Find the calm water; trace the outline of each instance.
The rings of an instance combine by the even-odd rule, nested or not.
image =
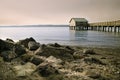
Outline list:
[[[109,33],[105,32],[89,31],[73,31],[69,30],[69,27],[0,27],[0,38],[5,40],[6,38],[10,38],[16,41],[18,41],[18,40],[27,38],[32,37],[38,41],[38,42],[47,44],[48,43],[53,43],[57,42],[64,45],[73,45],[90,46],[103,46],[112,47],[116,47],[120,46],[120,33]]]

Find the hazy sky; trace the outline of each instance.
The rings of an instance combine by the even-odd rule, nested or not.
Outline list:
[[[107,21],[112,20],[116,20],[120,19],[120,0],[0,0],[0,24],[8,25],[19,24],[68,24],[70,19],[70,18],[75,17],[83,17],[89,20],[89,22]]]

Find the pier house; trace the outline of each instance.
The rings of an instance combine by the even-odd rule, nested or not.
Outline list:
[[[71,21],[70,19],[69,24],[70,30],[88,30],[88,25],[89,27],[88,21],[84,18],[71,18]]]

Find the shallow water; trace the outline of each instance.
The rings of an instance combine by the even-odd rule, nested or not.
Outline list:
[[[3,39],[10,38],[16,41],[21,40],[19,39],[24,39],[29,37],[33,37],[35,39],[39,42],[43,44],[43,43],[45,44],[49,43],[53,43],[57,42],[64,45],[75,45],[80,46],[78,45],[83,46],[100,46],[115,47],[119,47],[120,45],[120,33],[105,32],[91,31],[77,31],[69,30],[69,27],[41,27],[43,26],[39,27],[26,27],[20,26],[22,27],[0,27],[0,38]]]

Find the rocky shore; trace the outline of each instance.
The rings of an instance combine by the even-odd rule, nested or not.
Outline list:
[[[19,40],[18,42],[15,42],[11,39],[1,40],[0,38],[0,80],[120,80],[120,48],[96,48],[72,46],[64,46],[57,43],[51,44],[41,44],[31,37],[32,38],[27,38],[23,40]]]

